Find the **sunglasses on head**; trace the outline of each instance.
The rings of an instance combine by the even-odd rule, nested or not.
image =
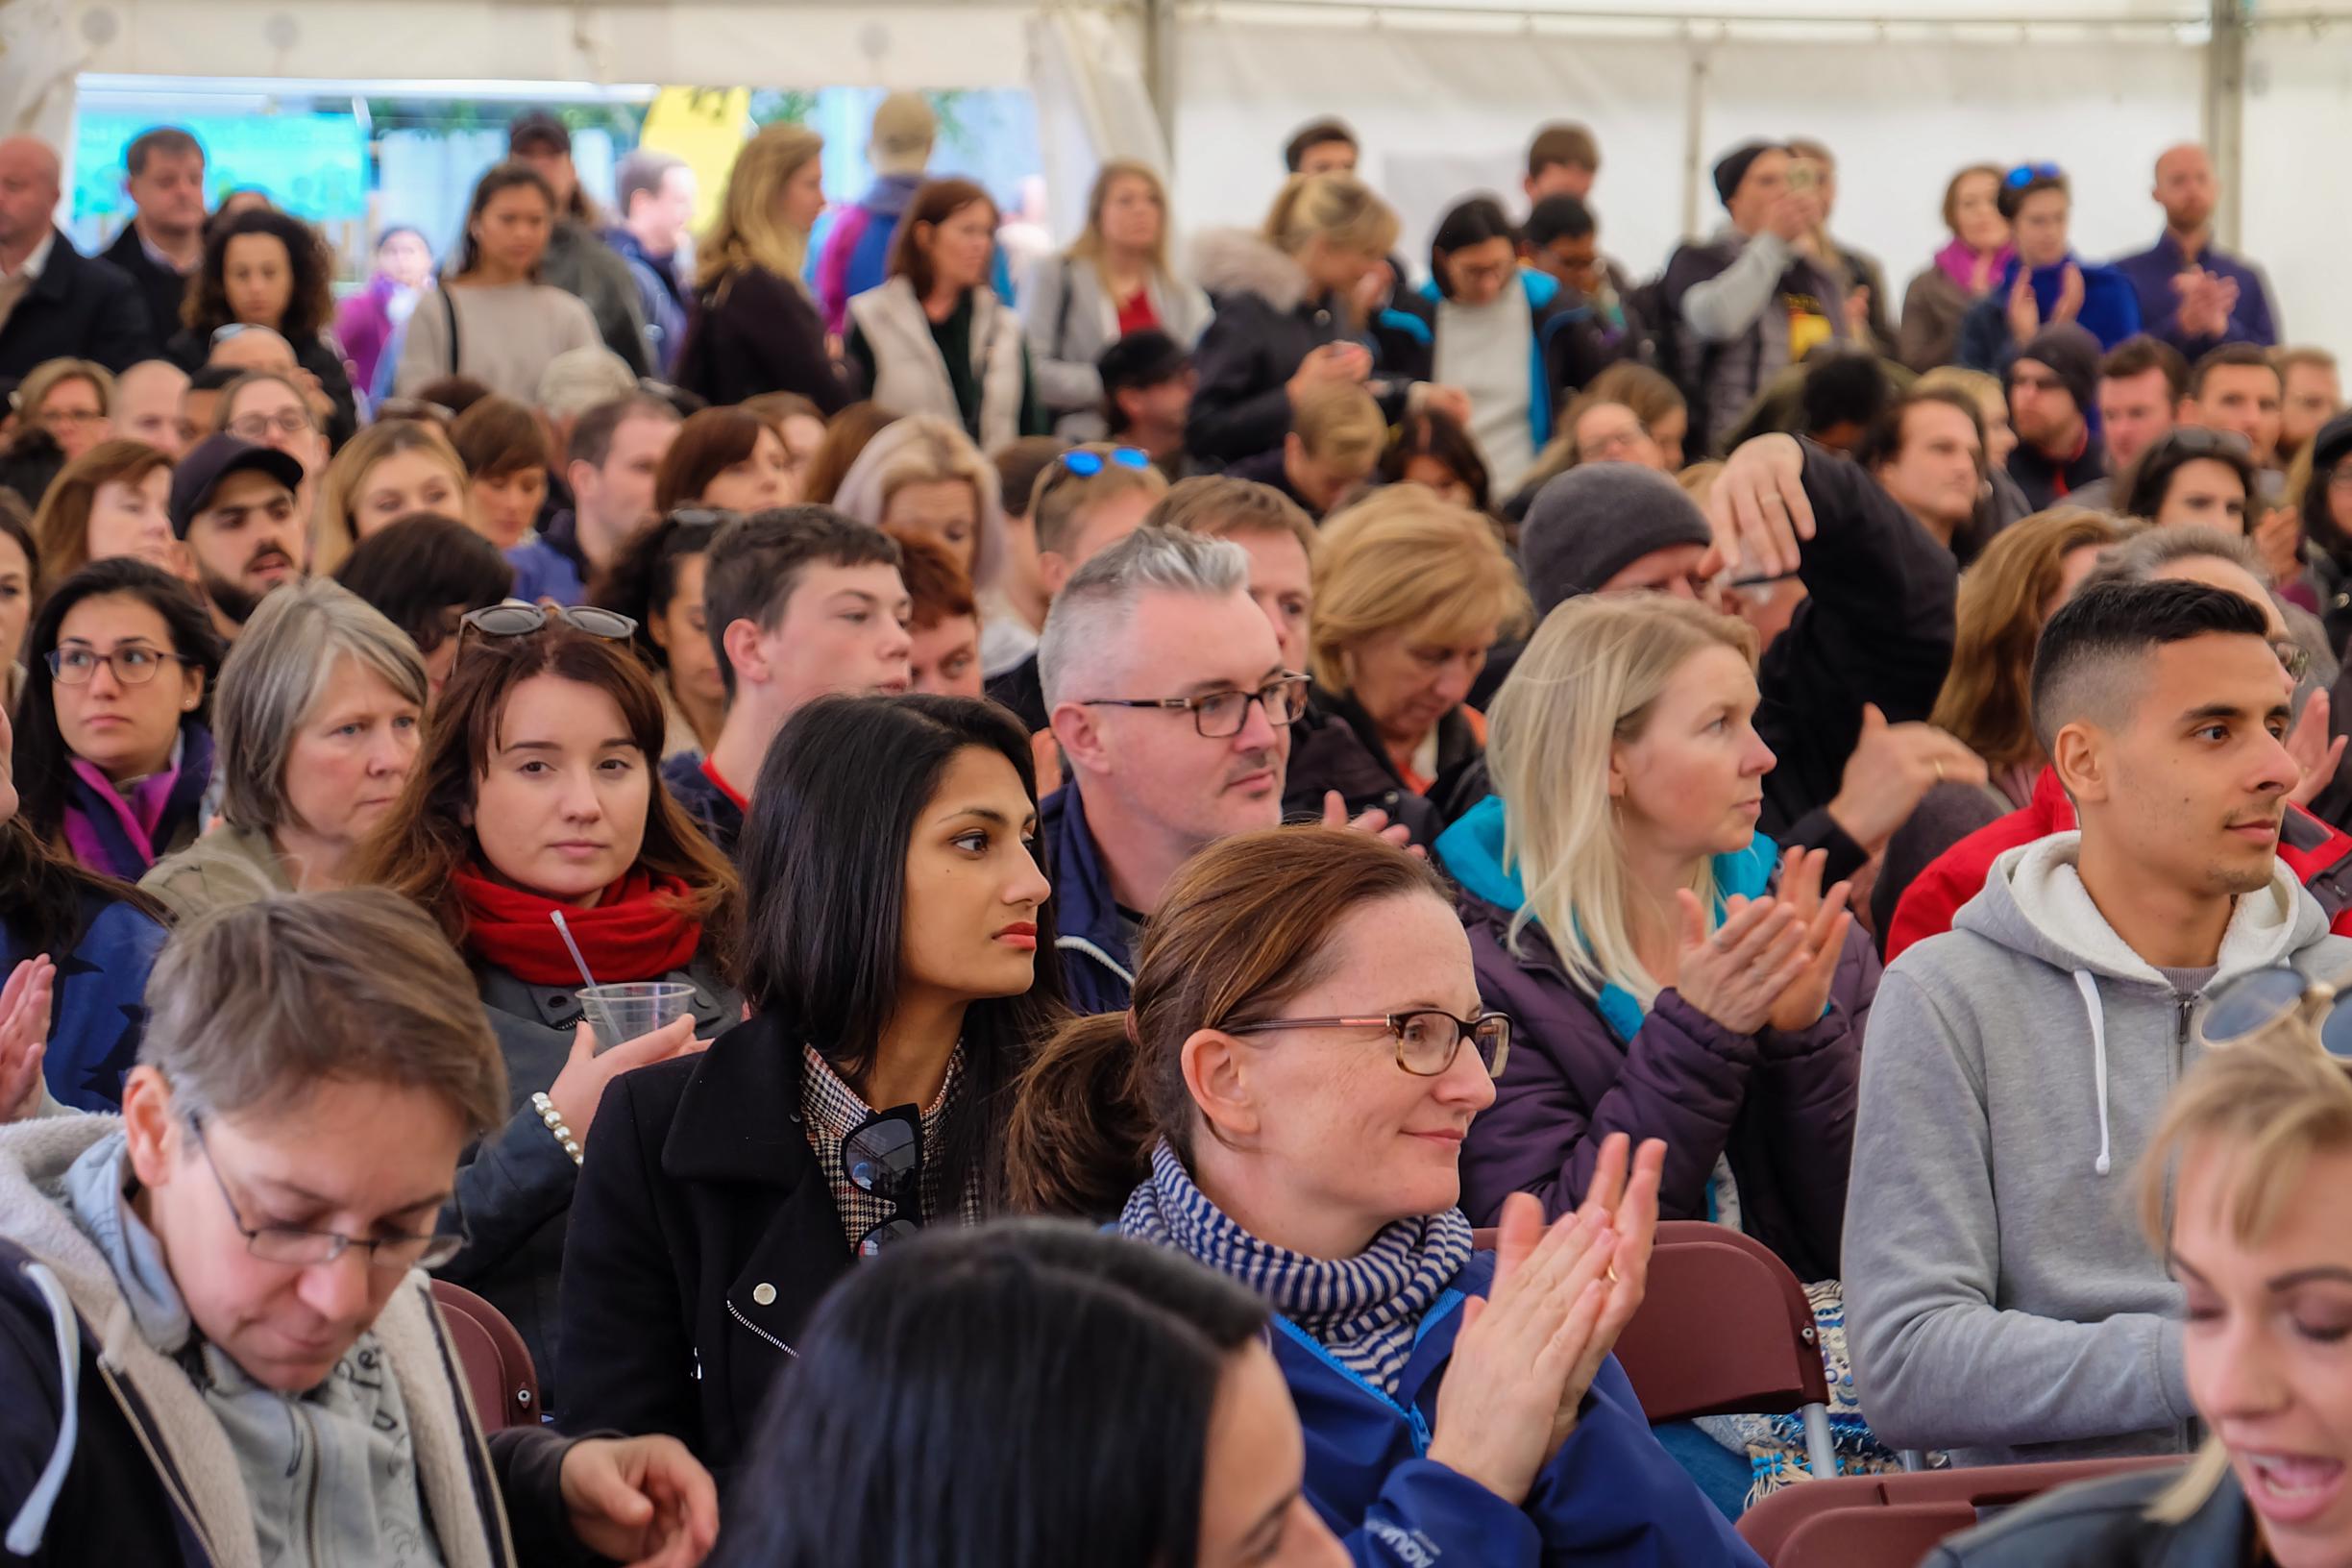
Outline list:
[[[1074,450],[1061,454],[1058,461],[1066,472],[1079,478],[1092,478],[1104,472],[1107,464],[1115,464],[1139,472],[1151,468],[1151,460],[1147,453],[1136,447],[1115,447],[1107,453],[1090,450]]]
[[[509,638],[532,635],[557,623],[587,635],[609,641],[625,641],[633,637],[639,624],[630,617],[594,606],[558,606],[551,608],[526,601],[510,600],[467,613],[460,622],[460,637],[469,630],[482,637]]]
[[[2021,188],[2038,180],[2064,180],[2063,169],[2053,162],[2021,163],[2011,169],[2005,177],[2005,184],[2012,188]]]

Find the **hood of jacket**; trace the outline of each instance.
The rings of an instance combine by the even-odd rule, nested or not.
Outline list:
[[[928,177],[921,171],[910,174],[885,174],[879,175],[859,205],[873,214],[894,220],[902,215]]]
[[[1973,932],[2012,951],[2070,973],[2088,973],[2095,978],[2160,986],[2169,985],[2163,974],[2125,943],[2099,912],[2079,876],[2080,831],[2054,833],[2003,853],[1995,862],[1983,891],[1957,913],[1953,928]],[[2265,889],[2240,896],[2220,945],[2215,983],[2252,969],[2277,965],[2327,933],[2327,917],[2284,861],[2278,861]]]
[[[1503,797],[1490,795],[1439,835],[1434,849],[1443,868],[1470,897],[1488,907],[1500,924],[1507,927],[1528,905],[1517,859],[1507,853],[1507,817]],[[1722,917],[1724,899],[1735,894],[1752,899],[1768,892],[1777,860],[1777,846],[1768,836],[1757,832],[1746,848],[1713,856],[1717,919]],[[1604,1017],[1621,1041],[1630,1041],[1643,1024],[1647,1011],[1633,994],[1613,984],[1605,985],[1596,1002]],[[1545,933],[1556,944],[1557,937]]]
[[[1558,301],[1561,293],[1561,286],[1557,280],[1534,268],[1522,265],[1517,272],[1524,295],[1531,312],[1540,313]],[[1418,298],[1433,307],[1443,302],[1445,297],[1433,278],[1423,282],[1414,292]]]
[[[1194,242],[1192,260],[1194,282],[1214,299],[1254,294],[1279,312],[1291,312],[1310,297],[1311,285],[1304,269],[1290,257],[1254,232],[1238,229],[1206,231]]]

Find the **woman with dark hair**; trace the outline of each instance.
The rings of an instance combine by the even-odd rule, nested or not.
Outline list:
[[[414,511],[366,535],[336,569],[335,578],[405,632],[424,658],[429,694],[436,701],[453,673],[462,618],[473,611],[501,602],[513,590],[514,570],[486,539],[458,521],[433,513]]]
[[[546,429],[532,406],[496,394],[474,404],[451,425],[450,439],[467,473],[466,521],[501,551],[512,551],[528,540],[548,490],[551,456]]]
[[[1430,408],[1408,413],[1396,429],[1377,469],[1383,484],[1412,483],[1432,491],[1450,503],[1482,513],[1490,510],[1491,488],[1489,472],[1478,447],[1460,422],[1442,409]]]
[[[28,684],[16,716],[14,772],[26,826],[89,870],[134,882],[158,860],[191,844],[204,828],[201,806],[212,779],[214,753],[207,708],[223,654],[208,610],[184,583],[140,559],[120,557],[90,564],[54,587],[34,625],[27,648]]]
[[[886,1568],[943,1559],[943,1541],[964,1568],[1027,1568],[1084,1563],[1105,1568],[1337,1568],[1350,1559],[1300,1493],[1303,1460],[1299,1423],[1267,1343],[1268,1309],[1256,1295],[1164,1250],[1059,1222],[1007,1220],[968,1233],[927,1237],[857,1271],[819,1309],[745,1467],[758,1482],[742,1492],[719,1563],[743,1568]]]
[[[2115,489],[2122,515],[2147,520],[2159,527],[2205,526],[2237,537],[2250,533],[2259,496],[2257,471],[2247,442],[2233,432],[2183,426],[2160,437],[2117,478]]]
[[[426,908],[472,967],[510,1079],[511,1115],[503,1130],[477,1146],[459,1171],[453,1218],[468,1244],[440,1273],[499,1306],[529,1345],[549,1409],[557,1409],[556,1298],[567,1212],[601,1098],[618,1074],[675,1056],[739,1017],[740,1001],[720,974],[742,907],[736,875],[674,805],[654,776],[663,719],[652,681],[628,650],[621,619],[600,611],[550,612],[511,603],[468,616],[462,653],[399,800],[355,857],[350,883],[389,887]],[[582,964],[598,985],[665,982],[688,988],[687,1016],[624,1043],[602,1040],[584,1018]]]
[[[46,957],[55,964],[53,1000],[41,1063],[49,1095],[79,1111],[109,1111],[118,1108],[123,1080],[135,1060],[146,1017],[144,994],[147,976],[165,940],[162,906],[126,882],[91,872],[51,845],[25,821],[10,755],[13,737],[5,707],[0,705],[0,974],[13,975],[20,965]],[[19,1108],[0,1104],[0,1123]]]
[[[1515,490],[1553,433],[1556,411],[1565,395],[1596,376],[1611,359],[1581,299],[1545,272],[1519,265],[1519,232],[1493,197],[1476,196],[1458,204],[1442,217],[1431,242],[1431,280],[1415,293],[1403,295],[1381,318],[1383,362],[1412,378],[1458,389],[1467,397],[1467,430],[1503,494]]]
[[[1022,322],[989,285],[998,210],[985,190],[967,180],[943,180],[922,185],[898,222],[886,283],[851,300],[845,354],[873,401],[895,415],[933,414],[960,426],[985,453],[1024,435],[1048,434],[1051,423],[1038,395]]]
[[[0,495],[0,712],[13,710],[25,678],[19,657],[34,611],[39,600],[43,578],[40,556],[21,505],[12,496]]]
[[[1038,803],[1029,737],[1004,709],[967,698],[823,698],[798,711],[768,751],[741,846],[747,915],[737,968],[749,1016],[702,1055],[623,1079],[599,1111],[566,1256],[561,1371],[573,1428],[666,1431],[723,1476],[745,1454],[757,1413],[828,1285],[922,1227],[968,1224],[1005,1205],[1004,1128],[1014,1080],[1063,1009],[1047,883],[1033,853]]]
[[[332,257],[318,232],[303,220],[269,208],[239,214],[208,230],[202,265],[192,280],[183,306],[184,328],[166,343],[164,354],[190,374],[205,365],[215,343],[247,326],[276,330],[293,349],[297,363],[332,405],[325,423],[331,444],[338,448],[357,428],[354,388],[340,349],[327,333],[334,312]]]
[[[2341,652],[2352,639],[2352,413],[2337,415],[2318,430],[2308,447],[2309,476],[2300,499],[2300,521],[2330,647]]]
[[[655,674],[667,715],[663,761],[680,755],[704,756],[717,739],[725,715],[726,691],[703,611],[705,556],[722,519],[719,513],[692,509],[672,512],[631,536],[590,590],[590,602],[634,621],[636,651]]]
[[[438,377],[462,375],[476,378],[492,391],[531,404],[548,363],[568,350],[602,346],[603,340],[588,306],[574,295],[540,282],[540,271],[556,213],[553,193],[539,174],[522,162],[510,160],[491,168],[478,184],[470,200],[460,254],[432,295],[422,299],[408,320],[394,378],[394,395],[410,398]]]
[[[1460,1144],[1513,1054],[1511,1019],[1481,1009],[1479,974],[1443,882],[1428,864],[1370,835],[1286,826],[1213,844],[1179,870],[1143,932],[1131,1008],[1065,1024],[1021,1080],[1008,1136],[1013,1191],[1021,1208],[1116,1218],[1120,1232],[1180,1252],[1266,1297],[1276,1315],[1272,1348],[1306,1429],[1305,1497],[1362,1562],[1397,1560],[1383,1543],[1412,1539],[1432,1563],[1755,1564],[1755,1559],[1654,1437],[1624,1372],[1607,1354],[1644,1292],[1664,1146],[1611,1139],[1584,1206],[1546,1228],[1533,1196],[1511,1199],[1493,1252],[1478,1251],[1460,1203]]]
[[[682,507],[705,507],[744,514],[788,503],[794,467],[777,429],[757,415],[740,407],[702,408],[684,421],[656,471],[654,507],[663,516]]]

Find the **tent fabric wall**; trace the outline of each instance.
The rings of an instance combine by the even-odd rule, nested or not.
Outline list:
[[[1718,154],[1750,137],[1817,136],[1840,155],[1840,237],[1880,256],[1896,291],[1945,237],[1939,208],[1948,175],[1968,162],[2056,159],[2074,176],[2076,242],[2093,258],[2145,247],[2162,222],[2148,197],[2150,161],[2165,145],[2197,135],[2203,79],[2199,50],[2147,36],[2035,44],[1586,38],[1354,27],[1250,26],[1229,20],[1183,31],[1177,206],[1187,226],[1256,222],[1284,177],[1279,149],[1292,128],[1317,112],[1345,116],[1364,141],[1364,170],[1402,210],[1408,257],[1417,257],[1449,198],[1483,186],[1522,210],[1521,159],[1531,130],[1549,118],[1579,118],[1594,128],[1605,159],[1593,198],[1605,248],[1640,275],[1657,269],[1682,233],[1690,95],[1699,95],[1699,229],[1711,231],[1723,218],[1706,174]]]
[[[2257,28],[2249,52],[2243,128],[2242,251],[2266,267],[2291,342],[2328,347],[2352,364],[2352,291],[2343,287],[2345,215],[2339,204],[2346,190],[2336,158],[2352,140],[2352,13],[2320,25],[2283,21],[2274,28]]]

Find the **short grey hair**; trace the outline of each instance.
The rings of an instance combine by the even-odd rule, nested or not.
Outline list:
[[[266,596],[235,642],[223,667],[212,707],[212,723],[224,784],[222,809],[225,821],[238,830],[266,832],[293,821],[284,787],[287,761],[296,732],[316,708],[346,657],[356,661],[423,712],[429,689],[422,659],[410,638],[380,611],[331,578],[313,578],[282,587]]]
[[[2205,526],[2164,527],[2146,527],[2099,551],[2095,566],[2076,590],[2099,584],[2151,582],[2169,565],[2192,558],[2216,558],[2241,566],[2259,582],[2267,582],[2267,576],[2250,541]]]
[[[1250,562],[1246,551],[1235,542],[1166,527],[1141,527],[1089,558],[1073,575],[1050,605],[1039,646],[1038,660],[1043,698],[1049,711],[1061,700],[1077,671],[1099,660],[1146,591],[1167,591],[1213,599],[1247,593]]]
[[[537,405],[552,418],[573,418],[599,404],[632,395],[639,390],[638,380],[625,361],[602,345],[590,345],[565,351],[550,360],[540,379],[537,391]]]
[[[379,887],[271,897],[221,908],[176,929],[161,950],[145,989],[149,1016],[137,1061],[158,1069],[171,1088],[175,1109],[193,1116],[269,1115],[299,1108],[322,1081],[388,1085],[432,1091],[457,1111],[471,1138],[502,1124],[509,1113],[503,1060],[470,971],[431,918],[404,897]]]

